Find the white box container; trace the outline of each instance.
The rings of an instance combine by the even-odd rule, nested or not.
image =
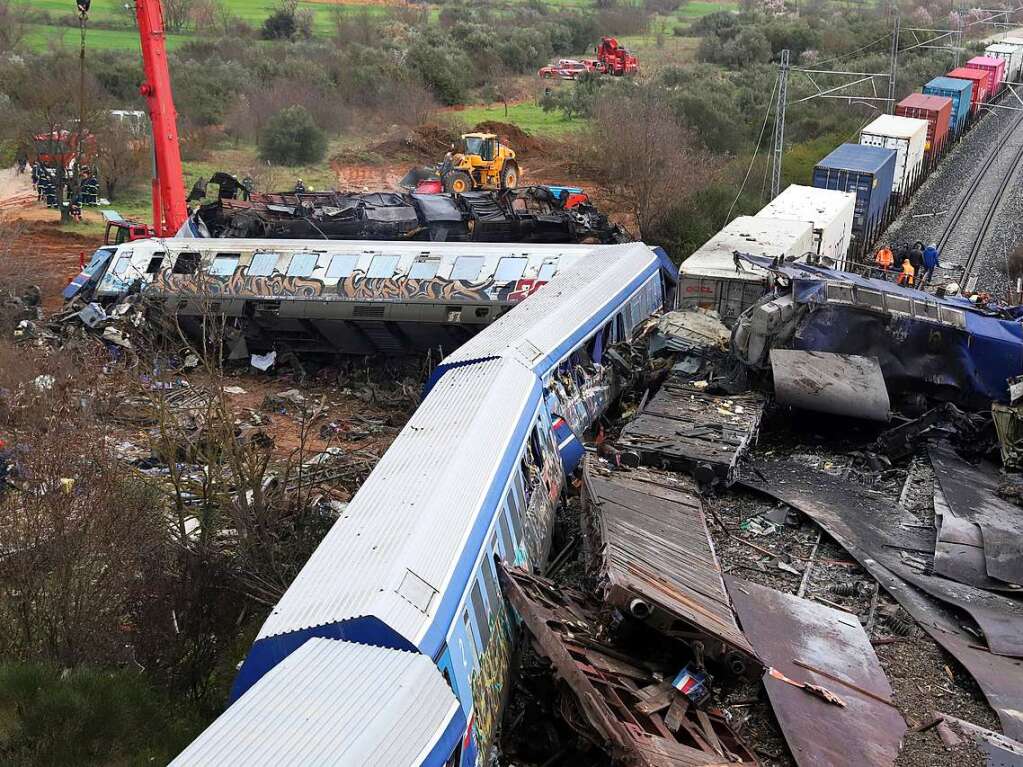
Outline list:
[[[841,269],[847,268],[846,258],[850,241],[856,198],[854,193],[791,184],[773,200],[756,214],[756,218],[791,220],[809,222],[813,228],[813,250],[817,255],[830,260],[835,267]]]
[[[893,193],[902,193],[909,190],[914,179],[922,172],[928,125],[927,120],[890,115],[882,115],[874,120],[861,131],[860,144],[896,150],[896,164],[893,183]]]
[[[985,50],[984,55],[990,57],[1004,59],[1006,63],[1005,74],[1005,81],[1011,83],[1019,82],[1020,72],[1023,67],[1023,40],[1019,43],[999,42],[988,46]]]
[[[812,225],[806,221],[790,220],[744,216],[735,219],[683,262],[680,268],[680,309],[706,308],[716,310],[725,324],[730,326],[742,312],[762,297],[765,291],[767,271],[743,261],[738,271],[733,253],[738,252],[772,258],[800,258],[814,251]]]

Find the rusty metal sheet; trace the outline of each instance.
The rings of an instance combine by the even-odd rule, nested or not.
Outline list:
[[[992,590],[1013,590],[1012,585],[993,579],[987,574],[981,530],[975,523],[962,519],[951,514],[945,514],[940,516],[934,555],[934,573],[977,588]]]
[[[816,520],[844,547],[917,622],[934,640],[956,658],[973,677],[999,718],[1006,734],[1018,739],[1023,738],[1023,662],[1012,658],[994,654],[979,644],[976,638],[961,628],[962,620],[938,600],[932,598],[881,563],[851,535],[849,529],[832,515],[822,511],[820,506],[807,500],[807,496],[770,489],[767,485],[748,485],[799,509]],[[809,471],[802,469],[802,475]]]
[[[1023,509],[997,496],[998,475],[992,468],[983,466],[974,467],[962,460],[950,449],[940,446],[931,446],[928,451],[937,479],[951,512],[960,518],[977,524],[981,529],[986,570],[991,577],[1004,582],[1023,585]]]
[[[745,483],[803,511],[815,520],[853,554],[853,548],[878,561],[898,576],[930,595],[968,613],[982,630],[991,653],[1023,658],[1023,603],[1011,598],[926,573],[926,567],[913,567],[900,553],[910,553],[917,557],[923,552],[934,552],[935,533],[916,529],[909,530],[899,527],[899,512],[893,504],[864,487],[792,462],[776,461],[756,466],[764,483]]]
[[[965,735],[972,736],[980,749],[986,755],[988,767],[1023,767],[1023,743],[988,729],[947,714],[938,713],[948,723],[954,724]]]
[[[719,711],[698,710],[664,681],[664,674],[655,672],[643,658],[631,661],[620,649],[607,645],[598,616],[602,606],[588,596],[503,564],[498,568],[503,592],[522,620],[540,654],[547,658],[572,693],[572,699],[587,727],[579,733],[608,751],[617,764],[645,767],[690,767],[758,764],[754,756],[729,727]]]
[[[702,503],[691,478],[646,470],[628,472],[601,470],[598,461],[589,455],[584,464],[583,501],[598,540],[599,558],[598,569],[605,599],[625,612],[670,635],[691,639],[694,632],[720,641],[708,643],[708,653],[718,656],[734,650],[751,657],[753,650],[737,624],[706,523]],[[711,645],[724,645],[716,653]]]
[[[786,349],[771,349],[770,357],[775,393],[778,402],[807,410],[874,421],[887,422],[890,416],[890,402],[880,365],[876,358],[832,353]]]
[[[797,682],[820,685],[837,694],[846,705],[840,708],[765,673],[763,681],[776,717],[797,764],[809,766],[852,767],[891,765],[896,759],[907,725],[891,700],[892,690],[865,632],[853,615],[731,576],[724,577],[746,635],[763,661]]]
[[[718,478],[730,485],[734,480],[737,463],[755,441],[764,407],[764,399],[760,394],[715,395],[677,377],[669,377],[658,392],[623,430],[617,442],[618,447],[638,453],[645,464],[667,469],[691,471],[709,467]]]

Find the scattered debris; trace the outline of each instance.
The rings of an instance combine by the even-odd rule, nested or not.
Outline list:
[[[855,616],[731,576],[724,578],[743,629],[758,656],[771,667],[762,679],[795,761],[801,765],[827,765],[831,767],[893,764],[907,726],[892,701],[892,690],[863,629]]]

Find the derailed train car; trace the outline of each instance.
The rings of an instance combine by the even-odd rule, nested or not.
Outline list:
[[[517,622],[501,595],[496,568],[498,558],[531,569],[546,559],[556,503],[579,454],[564,448],[596,420],[628,371],[611,365],[612,348],[635,337],[647,319],[672,302],[677,275],[663,255],[641,244],[595,248],[438,368],[424,401],[267,619],[236,678],[232,706],[174,761],[173,765],[274,765],[285,763],[328,765],[480,765],[488,761],[506,692]],[[558,429],[572,412],[569,438]]]
[[[454,349],[582,258],[606,246],[582,245],[497,245],[470,243],[404,243],[180,238],[136,241],[103,256],[107,264],[95,290],[95,300],[109,303],[130,292],[143,293],[151,303],[163,305],[187,333],[199,337],[209,316],[224,317],[233,334],[250,351],[267,350],[284,341],[294,351],[397,355],[431,348]]]

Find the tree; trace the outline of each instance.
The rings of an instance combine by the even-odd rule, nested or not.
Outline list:
[[[318,128],[308,110],[300,106],[292,106],[281,110],[271,117],[259,138],[260,157],[265,161],[287,165],[296,165],[314,163],[322,159],[326,151],[327,142],[323,131]]]
[[[14,51],[19,45],[24,35],[26,28],[23,10],[15,5],[11,0],[0,0],[0,58]]]
[[[152,149],[147,133],[139,136],[120,120],[112,119],[96,130],[96,169],[104,187],[106,197],[113,201],[117,199],[117,194],[130,188],[147,175],[150,166]]]
[[[191,20],[191,14],[195,0],[162,0],[164,23],[166,30],[173,33],[179,33],[183,31]]]

